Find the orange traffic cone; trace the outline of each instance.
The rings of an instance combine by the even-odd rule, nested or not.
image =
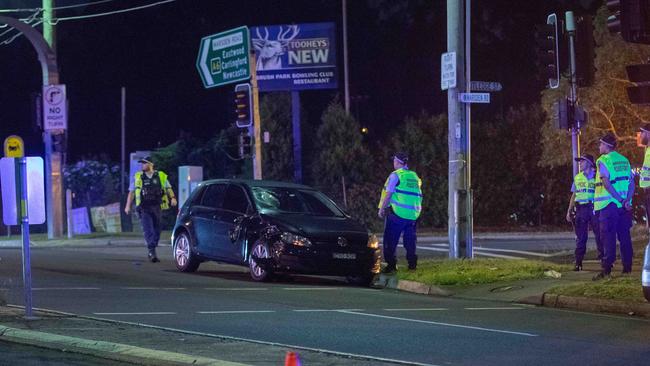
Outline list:
[[[301,366],[301,362],[300,361],[297,353],[293,352],[287,352],[286,356],[285,357],[285,366]]]

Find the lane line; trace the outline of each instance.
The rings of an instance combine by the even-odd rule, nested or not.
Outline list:
[[[35,288],[32,288],[33,291],[41,291],[54,290],[58,291],[67,290],[101,290],[101,288],[95,287],[39,287]]]
[[[364,311],[364,309],[296,309],[291,311],[296,312],[331,312],[350,311]]]
[[[204,290],[219,291],[265,291],[269,289],[267,288],[203,288]]]
[[[524,310],[527,308],[521,307],[466,307],[465,310],[473,310],[471,311],[480,310]]]
[[[248,310],[250,311],[244,310],[240,310],[242,311],[198,311],[195,313],[200,314],[241,314],[260,313],[275,313],[275,311],[269,310]]]
[[[463,325],[450,323],[427,321],[414,319],[394,317],[374,314],[356,312],[344,311],[339,311],[341,313],[364,316],[381,318],[395,320],[413,322],[418,323],[435,325],[458,328],[467,329],[490,332],[496,333],[516,335],[530,337],[536,337],[539,335],[535,334],[522,332],[511,331],[496,329],[480,327]]]
[[[475,251],[474,255],[479,255],[489,257],[501,258],[510,259],[515,259],[519,260],[524,259],[524,258],[512,256],[496,254],[491,253],[487,253],[476,250]],[[448,249],[440,248],[422,247],[418,247],[418,249],[433,251],[438,252],[448,252]]]
[[[450,310],[447,308],[396,308],[392,309],[382,309],[385,311],[445,311]]]
[[[286,287],[281,289],[284,289],[282,290],[295,291],[299,291],[306,290],[304,291],[321,290],[339,290],[339,288],[331,287],[312,287],[296,288]]]
[[[95,312],[94,315],[175,315],[178,313],[174,312]]]
[[[488,251],[492,252],[492,251],[496,252],[511,253],[543,257],[550,257],[554,254],[550,254],[537,252],[518,250],[507,249],[489,248],[479,247],[475,247],[475,250],[482,251]]]
[[[127,290],[187,290],[187,288],[183,288],[177,287],[179,288],[173,287],[120,287],[120,289]]]

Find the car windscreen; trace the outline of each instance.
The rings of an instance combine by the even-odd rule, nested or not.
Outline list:
[[[343,212],[326,196],[322,193],[314,190],[308,190],[291,188],[275,187],[251,187],[257,208],[262,212],[302,214],[322,216],[344,217]]]

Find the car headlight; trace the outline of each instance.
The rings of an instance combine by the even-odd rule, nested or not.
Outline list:
[[[374,234],[369,234],[368,238],[367,247],[373,249],[378,249],[379,247],[379,241],[376,235]]]
[[[281,240],[285,243],[290,244],[296,246],[305,247],[309,247],[312,245],[311,241],[307,238],[302,236],[287,232],[283,232],[281,235]]]

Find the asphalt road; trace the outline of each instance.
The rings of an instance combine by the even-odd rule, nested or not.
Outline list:
[[[101,248],[64,248],[38,249],[32,250],[33,290],[34,306],[79,314],[220,335],[432,365],[609,365],[613,364],[648,365],[650,358],[650,320],[582,313],[493,302],[423,296],[387,290],[376,290],[349,286],[340,279],[305,277],[269,283],[252,283],[244,268],[204,262],[196,274],[181,274],[173,267],[169,248],[160,248],[162,263],[154,264],[143,262],[145,252],[142,248],[105,247]],[[3,248],[0,252],[0,287],[9,290],[8,303],[22,304],[20,250]]]

